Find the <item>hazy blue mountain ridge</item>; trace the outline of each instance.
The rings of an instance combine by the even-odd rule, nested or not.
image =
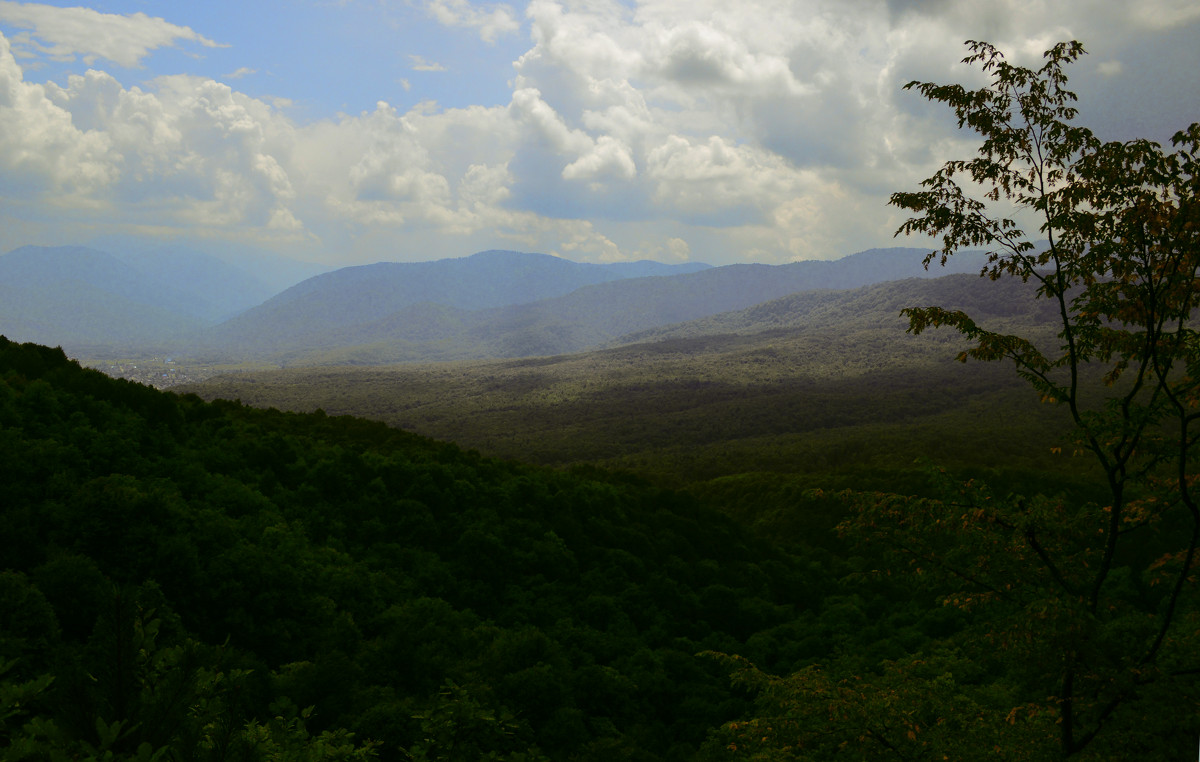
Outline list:
[[[69,347],[77,353],[100,347],[107,351],[115,347],[127,349],[134,346],[155,352],[195,334],[202,327],[197,322],[163,307],[144,304],[83,283],[72,284],[65,295],[63,289],[25,285],[17,287],[0,283],[0,334],[17,341]]]
[[[978,273],[985,260],[981,252],[966,252],[951,259],[948,267],[926,270],[921,263],[928,249],[875,249],[832,261],[808,261],[782,265],[740,264],[669,275],[620,279],[586,285],[551,298],[480,309],[491,300],[526,298],[537,289],[512,280],[529,279],[530,267],[546,267],[545,290],[564,288],[562,275],[587,267],[539,255],[487,251],[464,259],[401,266],[348,268],[307,280],[211,332],[212,347],[224,347],[289,364],[352,362],[364,363],[516,357],[570,353],[618,342],[628,334],[745,308],[795,293],[823,289],[848,289],[901,278],[930,278],[954,272]],[[435,271],[437,266],[449,268],[441,272],[470,273],[455,302],[453,284],[442,281],[418,290],[414,280],[398,282],[395,275]],[[389,313],[386,305],[411,299],[415,301]],[[388,291],[394,282],[400,293]]]
[[[874,249],[833,261],[807,261],[782,265],[744,264],[716,267],[642,262],[601,265],[577,263],[549,255],[495,250],[460,258],[414,263],[383,263],[343,268],[311,277],[215,326],[213,316],[232,311],[263,293],[266,286],[222,259],[184,248],[129,251],[119,256],[81,247],[24,247],[0,258],[0,286],[10,294],[0,312],[0,332],[15,338],[73,347],[130,349],[150,344],[203,353],[217,360],[258,360],[287,365],[343,363],[357,364],[537,356],[568,353],[635,340],[639,333],[753,307],[791,294],[855,287],[904,278],[933,277],[950,272],[978,272],[985,260],[978,251],[959,254],[944,268],[923,269],[924,249]]]
[[[907,327],[907,319],[900,314],[906,308],[933,305],[963,310],[991,330],[1003,330],[1051,324],[1056,316],[1052,302],[1034,300],[1035,286],[1015,278],[1006,278],[996,282],[984,281],[975,275],[960,273],[945,274],[938,273],[939,277],[926,279],[913,278],[888,281],[848,290],[822,289],[795,293],[741,310],[730,311],[680,323],[664,325],[623,335],[613,342],[613,346],[699,337],[746,336],[773,330],[833,330],[845,334],[861,331],[877,332],[886,324]]]
[[[229,241],[183,238],[168,243],[158,238],[129,235],[104,235],[85,243],[87,247],[111,253],[127,261],[153,258],[161,253],[192,254],[215,259],[243,274],[248,283],[261,284],[266,292],[240,308],[245,309],[260,303],[268,297],[310,277],[336,269],[335,267],[293,259],[269,250]]]
[[[147,305],[159,307],[185,314],[194,313],[197,308],[189,294],[158,277],[129,264],[109,253],[83,247],[52,247],[24,246],[0,257],[0,282],[8,286],[59,290],[67,296],[70,288],[82,285]]]
[[[378,325],[402,322],[401,315],[422,304],[476,310],[522,304],[568,294],[583,286],[637,277],[686,273],[710,267],[699,263],[676,265],[648,262],[601,265],[579,263],[545,254],[492,250],[461,258],[409,263],[385,263],[348,267],[310,278],[286,290],[216,329],[211,337],[215,346],[241,346],[259,349],[288,346],[295,341],[326,346],[336,335],[336,343],[357,341],[338,329],[350,326],[364,326],[359,341],[368,341],[379,333]]]
[[[6,297],[0,305],[0,332],[15,340],[65,346],[76,351],[155,353],[170,345],[189,345],[204,327],[214,325],[262,302],[274,292],[267,282],[219,257],[189,248],[136,246],[115,253],[84,246],[23,246],[0,257],[0,288]]]
[[[0,303],[0,331],[11,339],[64,345],[137,344],[169,342],[196,332],[206,324],[201,315],[205,306],[192,295],[107,253],[81,247],[44,247],[26,246],[0,257],[0,288],[5,296]]]
[[[186,293],[189,298],[189,309],[200,319],[209,324],[223,322],[271,297],[275,292],[267,283],[246,271],[210,254],[185,248],[165,247],[147,251],[117,252],[114,256],[172,290]]]
[[[207,347],[221,353],[230,345],[251,353],[360,344],[364,339],[362,325],[381,323],[374,331],[398,342],[397,326],[421,341],[444,342],[457,331],[455,312],[530,301],[570,292],[582,285],[630,277],[688,272],[709,267],[703,264],[666,265],[655,261],[592,266],[542,254],[490,251],[463,258],[417,263],[391,263],[345,268],[311,277],[273,298],[270,283],[316,267],[283,259],[270,263],[265,254],[252,252],[238,260],[254,265],[251,273],[233,262],[238,252],[223,252],[229,258],[180,245],[156,246],[136,238],[107,240],[116,253],[83,246],[45,247],[27,245],[0,257],[0,292],[6,296],[0,308],[0,334],[89,352],[116,353]],[[249,337],[240,335],[237,320],[202,342],[200,332],[259,305]]]

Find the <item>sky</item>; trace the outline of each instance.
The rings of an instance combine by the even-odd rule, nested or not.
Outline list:
[[[901,87],[910,80],[982,84],[981,75],[962,64],[967,39],[988,40],[1021,65],[1038,66],[1042,52],[1060,40],[1079,39],[1090,53],[1068,70],[1084,123],[1108,140],[1148,137],[1162,142],[1200,117],[1200,0],[1124,0],[533,0],[524,3],[453,0],[116,0],[79,5],[0,1],[0,252],[28,244],[65,245],[122,235],[216,247],[255,247],[330,266],[457,257],[492,248],[550,253],[584,262],[635,260],[778,263],[835,258],[873,247],[926,244],[922,240],[892,238],[904,215],[886,203],[893,191],[912,190],[945,160],[971,157],[976,142],[957,130],[952,113]]]

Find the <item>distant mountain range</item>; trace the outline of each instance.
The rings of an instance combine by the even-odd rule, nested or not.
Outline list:
[[[577,263],[549,255],[493,250],[463,258],[411,263],[385,263],[343,268],[302,282],[215,329],[207,336],[213,349],[231,349],[257,354],[356,346],[381,342],[443,342],[452,338],[475,343],[460,337],[462,330],[488,318],[483,311],[532,303],[568,294],[586,286],[627,279],[678,275],[709,269],[707,264],[668,265],[648,261],[602,265]],[[487,350],[472,348],[470,354]]]
[[[139,270],[106,253],[79,247],[54,248],[22,247],[0,258],[0,332],[14,339],[52,344],[88,345],[107,344],[116,339],[129,344],[151,344],[178,339],[203,327],[202,315],[206,306],[192,294],[150,274]]]
[[[1015,277],[993,282],[960,272],[930,279],[907,279],[893,280],[848,290],[812,290],[795,293],[741,310],[730,311],[671,325],[662,325],[622,336],[618,345],[642,344],[682,339],[759,336],[772,331],[803,332],[830,331],[843,339],[856,334],[877,334],[882,330],[906,330],[908,323],[900,312],[907,308],[935,305],[964,311],[990,330],[1015,331],[1041,338],[1038,327],[1058,325],[1053,301],[1036,299],[1034,286]]]
[[[791,294],[821,289],[847,289],[895,279],[980,271],[985,255],[970,251],[951,259],[949,267],[926,271],[921,263],[928,250],[896,248],[865,251],[836,261],[811,261],[781,265],[745,264],[701,269],[639,263],[632,266],[582,265],[542,255],[489,251],[462,259],[408,265],[384,264],[345,269],[310,279],[208,333],[210,351],[234,352],[242,357],[286,365],[366,364],[558,355],[622,342],[625,335],[748,307]]]
[[[543,254],[491,250],[462,258],[412,263],[381,263],[340,269],[312,276],[272,296],[263,280],[219,258],[186,248],[131,251],[118,255],[83,247],[23,247],[0,257],[0,333],[13,339],[61,345],[69,351],[128,353],[151,347],[223,361],[256,361],[282,365],[357,364],[534,356],[565,353],[636,340],[639,333],[749,307],[798,292],[851,288],[898,279],[980,271],[984,255],[967,251],[951,259],[948,267],[926,271],[920,263],[928,250],[895,248],[865,251],[834,261],[813,261],[774,266],[753,264],[713,267],[697,263],[670,265],[650,261],[599,265],[578,263]]]
[[[257,305],[267,298],[305,279],[336,269],[330,266],[294,259],[269,250],[243,244],[221,241],[186,239],[171,242],[135,235],[105,235],[84,243],[88,248],[111,253],[128,262],[145,262],[152,259],[169,261],[178,257],[186,258],[196,255],[209,262],[214,261],[230,266],[257,288],[261,285],[263,291],[256,299],[242,305],[238,311]],[[177,269],[172,273],[174,277],[197,273],[194,267],[187,265],[182,273]]]

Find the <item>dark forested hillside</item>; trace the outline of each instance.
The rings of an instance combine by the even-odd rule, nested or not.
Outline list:
[[[710,731],[747,708],[719,663],[696,654],[709,649],[745,654],[784,671],[808,662],[853,635],[837,622],[811,626],[840,587],[830,572],[772,547],[691,498],[622,477],[563,473],[499,462],[361,419],[281,413],[170,395],[79,368],[58,350],[0,340],[0,480],[3,485],[0,586],[0,751],[7,760],[112,754],[113,759],[150,759],[160,750],[177,759],[323,759],[370,751],[385,759],[689,759]]]

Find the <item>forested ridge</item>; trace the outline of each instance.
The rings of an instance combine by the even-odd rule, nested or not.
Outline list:
[[[846,650],[861,664],[897,657],[957,625],[958,614],[912,597],[897,605],[893,589],[839,581],[854,571],[830,529],[840,501],[818,498],[808,526],[795,514],[789,543],[768,543],[689,496],[602,471],[564,472],[497,461],[358,418],[285,413],[172,395],[81,368],[54,348],[0,342],[0,478],[4,486],[0,587],[0,740],[5,758],[317,759],[371,753],[382,759],[693,759],[703,754],[708,735],[748,711],[749,694],[730,685],[727,666],[701,652],[737,653],[783,673]]]

